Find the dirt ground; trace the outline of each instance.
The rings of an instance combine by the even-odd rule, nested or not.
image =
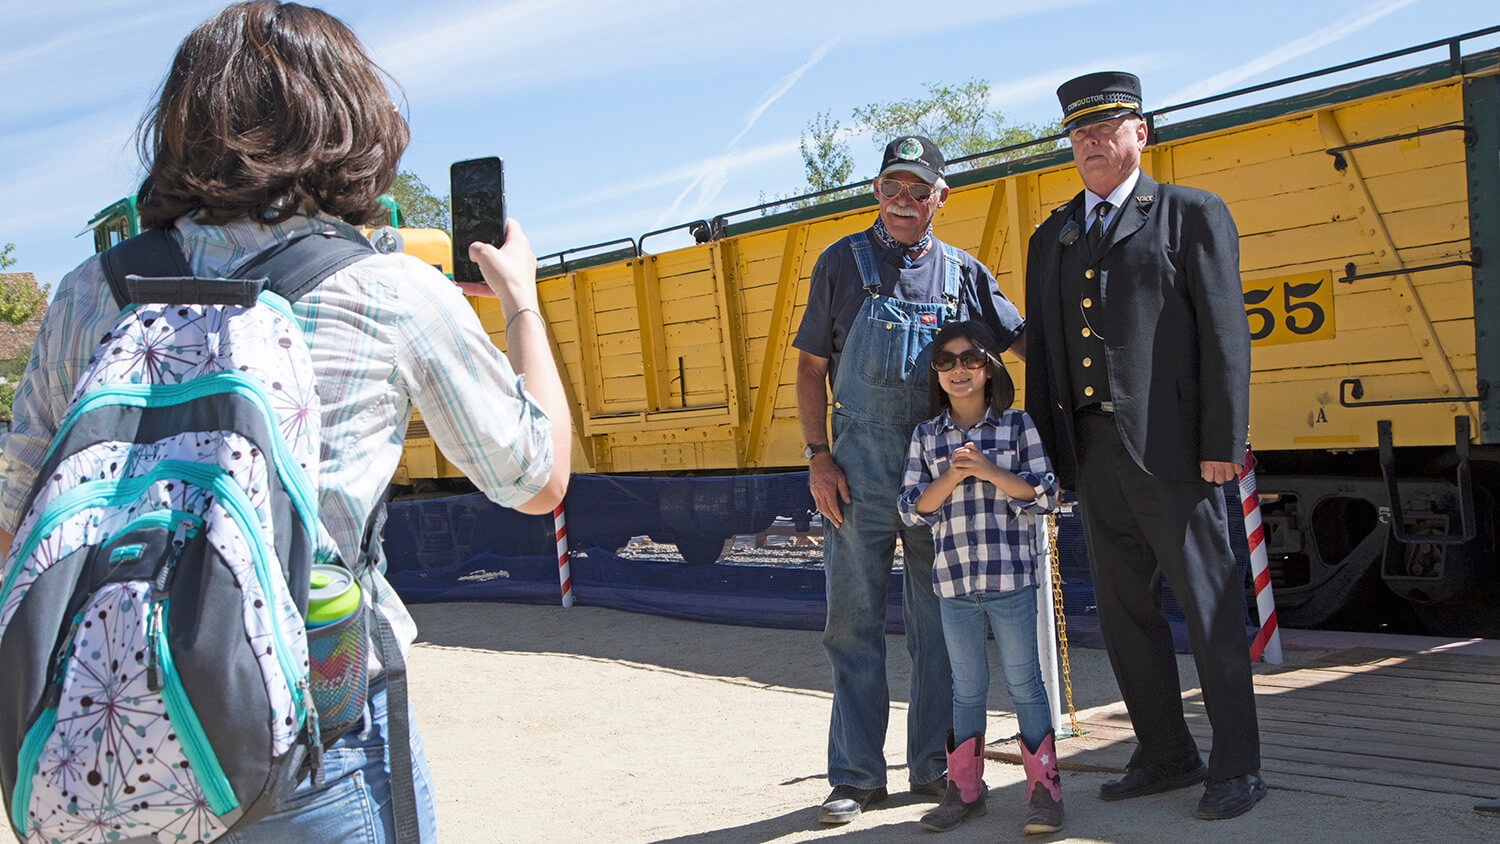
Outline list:
[[[417,721],[433,768],[441,839],[448,844],[511,842],[793,842],[833,839],[862,843],[927,840],[918,820],[929,807],[903,791],[844,827],[820,825],[815,806],[826,796],[825,751],[831,689],[820,633],[701,624],[596,608],[450,603],[413,606],[422,633],[411,660]],[[1193,818],[1197,788],[1107,805],[1096,798],[1097,787],[1113,774],[1064,771],[1065,831],[1029,840],[1134,842],[1179,841],[1500,841],[1500,821],[1474,814],[1470,797],[1453,797],[1451,806],[1408,806],[1291,790],[1271,782],[1268,798],[1247,816],[1208,823]],[[1025,778],[1019,765],[988,761],[989,814],[942,836],[942,842],[1021,840]],[[908,661],[901,636],[887,639],[892,689],[896,695],[886,747],[890,782],[904,788],[905,694]],[[1117,702],[1118,694],[1103,651],[1074,648],[1071,660],[1075,705],[1080,711]],[[1016,729],[1003,688],[991,697],[990,736],[1009,736]],[[1330,649],[1287,647],[1286,663],[1312,660]],[[1184,685],[1197,685],[1191,658],[1180,657]]]

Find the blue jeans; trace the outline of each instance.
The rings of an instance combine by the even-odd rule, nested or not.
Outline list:
[[[325,785],[313,788],[310,777],[302,782],[284,809],[242,829],[218,839],[227,844],[386,844],[395,841],[389,770],[385,749],[388,717],[385,682],[372,681],[367,726],[363,729],[352,729],[326,751],[323,758]],[[413,721],[410,740],[419,829],[423,844],[437,841],[433,793],[425,754]]]
[[[1037,647],[1036,587],[1026,587],[1004,592],[981,592],[958,598],[939,598],[942,624],[953,675],[953,717],[955,741],[960,743],[976,733],[985,733],[989,670],[986,649],[987,622],[998,644],[1004,679],[1018,718],[1021,737],[1029,748],[1035,750],[1051,727],[1051,714],[1041,671]]]
[[[828,747],[829,784],[873,788],[886,785],[885,739],[891,699],[886,674],[886,621],[888,592],[896,538],[900,536],[904,551],[904,584],[902,602],[906,645],[911,661],[907,734],[908,780],[925,784],[943,775],[947,767],[944,746],[951,723],[951,680],[937,597],[932,589],[933,537],[929,527],[912,528],[901,522],[895,503],[900,480],[871,476],[897,473],[903,464],[910,430],[878,427],[865,420],[847,430],[841,412],[835,411],[835,460],[844,468],[853,500],[843,507],[844,525],[824,528],[827,617],[823,642],[833,670],[834,696]]]

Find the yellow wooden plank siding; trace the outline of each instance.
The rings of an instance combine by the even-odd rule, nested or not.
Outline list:
[[[1461,79],[1449,79],[1153,144],[1142,164],[1157,179],[1211,190],[1226,199],[1240,229],[1242,273],[1247,291],[1270,289],[1271,333],[1253,347],[1251,434],[1257,450],[1374,448],[1376,419],[1391,419],[1401,445],[1451,445],[1454,413],[1475,413],[1474,405],[1455,402],[1348,409],[1339,403],[1339,381],[1360,378],[1366,400],[1474,395],[1476,378],[1472,274],[1467,266],[1341,282],[1350,262],[1358,274],[1406,269],[1468,258],[1469,223],[1463,135],[1447,132],[1347,151],[1340,171],[1327,149],[1463,121]],[[543,304],[576,414],[579,470],[620,472],[725,470],[803,466],[795,390],[797,351],[790,345],[804,310],[812,267],[826,245],[873,222],[873,204],[687,248],[603,265],[542,281]],[[1034,227],[1081,189],[1070,163],[1058,162],[955,187],[936,223],[938,237],[978,256],[994,272],[1002,293],[1021,305],[1027,242]],[[1290,281],[1311,273],[1325,280],[1318,309],[1332,323],[1331,336],[1307,341],[1285,325],[1287,318],[1304,327],[1314,309],[1293,295]],[[497,309],[481,301],[479,315],[498,343],[504,339]],[[422,452],[407,474],[444,470],[445,461]],[[1007,358],[1018,385],[1024,384],[1025,367]]]

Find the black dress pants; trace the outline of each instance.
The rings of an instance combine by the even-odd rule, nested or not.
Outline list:
[[[1198,751],[1184,721],[1179,677],[1170,630],[1161,610],[1161,580],[1165,577],[1184,613],[1213,736],[1207,775],[1213,779],[1226,779],[1260,770],[1259,740],[1248,648],[1242,578],[1228,543],[1227,514],[1220,488],[1207,482],[1164,479],[1144,472],[1125,448],[1111,414],[1084,410],[1075,416],[1079,465],[1078,491],[1101,627],[1110,661],[1139,742],[1130,767],[1174,762]]]

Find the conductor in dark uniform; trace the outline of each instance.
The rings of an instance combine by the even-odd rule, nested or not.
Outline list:
[[[1240,471],[1247,439],[1250,342],[1239,273],[1237,229],[1223,201],[1211,192],[1156,182],[1138,168],[1147,139],[1138,78],[1128,73],[1104,72],[1075,78],[1057,89],[1076,167],[1086,188],[1037,228],[1030,241],[1026,278],[1029,353],[1025,400],[1062,483],[1079,495],[1102,634],[1139,743],[1123,778],[1102,785],[1101,799],[1120,800],[1207,782],[1196,813],[1204,819],[1232,818],[1248,811],[1264,796],[1241,576],[1228,544],[1227,513],[1220,487]],[[1185,722],[1171,632],[1160,610],[1162,577],[1169,583],[1184,612],[1212,729],[1212,750],[1206,768]]]

